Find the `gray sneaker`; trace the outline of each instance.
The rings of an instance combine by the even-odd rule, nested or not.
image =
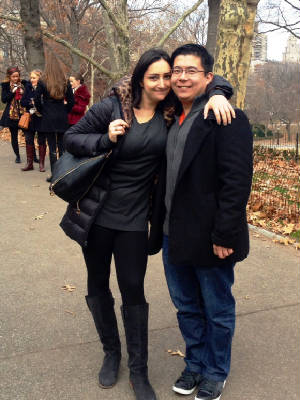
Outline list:
[[[197,394],[195,398],[195,400],[219,400],[221,397],[223,389],[225,385],[226,381],[217,381],[209,380],[205,378],[203,378],[199,386],[199,389]]]
[[[174,392],[185,395],[188,395],[192,393],[196,388],[199,384],[202,378],[200,374],[185,370],[184,370],[181,375],[176,381],[172,388]]]

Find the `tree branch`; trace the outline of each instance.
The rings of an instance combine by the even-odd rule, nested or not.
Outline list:
[[[170,29],[162,39],[157,43],[157,47],[162,47],[166,41],[171,35],[186,18],[199,7],[203,0],[198,0],[193,6],[182,15]]]
[[[111,79],[114,80],[120,77],[117,73],[114,73],[102,66],[88,55],[82,52],[78,49],[74,47],[73,47],[71,43],[49,32],[44,29],[42,29],[42,34],[47,37],[68,48],[72,53],[76,54],[82,58],[86,60],[93,65],[93,66]],[[20,18],[7,15],[0,13],[0,19],[3,19],[8,20],[22,24],[22,22]]]
[[[126,29],[123,28],[123,26],[117,19],[113,13],[106,0],[99,0],[100,3],[107,13],[109,17],[116,29],[120,36],[124,38],[125,40],[127,37],[127,33]]]

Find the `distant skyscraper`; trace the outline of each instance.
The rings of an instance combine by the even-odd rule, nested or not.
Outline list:
[[[283,55],[283,60],[284,62],[295,63],[299,63],[300,61],[300,40],[291,34],[290,35],[288,39],[287,44],[285,51]]]
[[[267,35],[264,33],[258,33],[258,24],[256,21],[255,25],[254,34],[252,42],[252,56],[251,61],[259,61],[266,62],[267,60]]]

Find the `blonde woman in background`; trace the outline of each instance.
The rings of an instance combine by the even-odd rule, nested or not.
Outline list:
[[[41,115],[36,109],[33,100],[38,83],[43,71],[36,69],[30,73],[30,80],[25,87],[25,91],[21,100],[21,104],[31,115],[31,120],[29,125],[28,130],[24,131],[25,135],[26,146],[27,162],[26,166],[21,171],[26,171],[33,170],[34,152],[35,149],[34,144],[34,140],[35,134],[37,131],[39,150],[39,168],[40,172],[45,172],[45,168],[44,164],[46,151],[46,136],[44,132],[40,132],[41,122]]]

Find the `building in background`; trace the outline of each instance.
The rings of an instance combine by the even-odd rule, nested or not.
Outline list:
[[[291,34],[290,35],[288,39],[286,48],[283,55],[283,61],[289,63],[300,63],[300,40]]]
[[[254,71],[257,65],[261,65],[267,62],[267,34],[263,33],[258,33],[258,22],[255,22],[254,35],[253,34],[252,47],[252,53],[251,58],[250,71]]]

